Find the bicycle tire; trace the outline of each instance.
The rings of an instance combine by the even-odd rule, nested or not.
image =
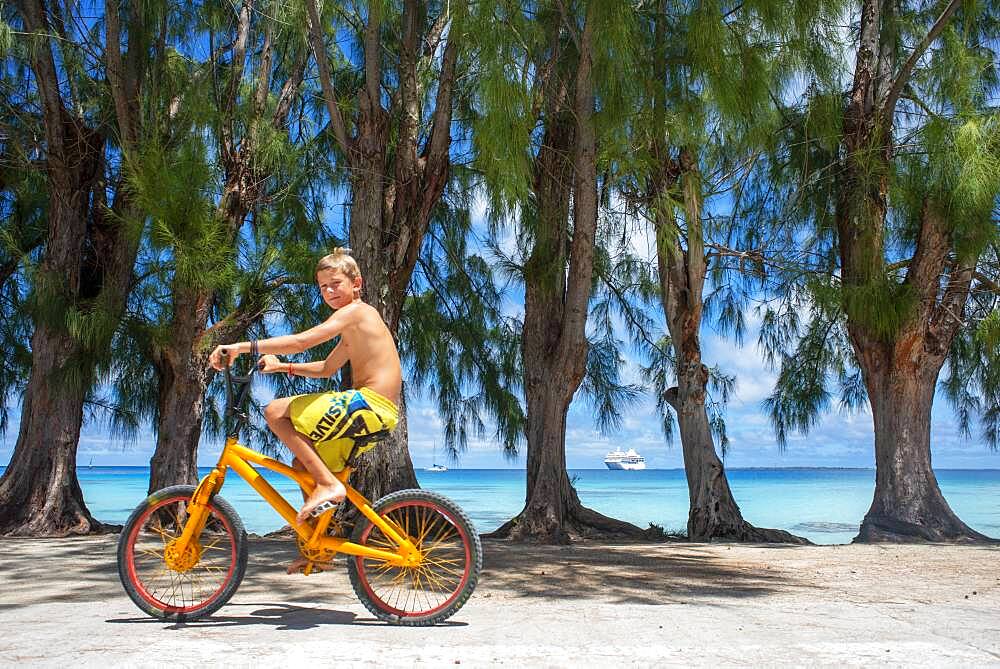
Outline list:
[[[356,594],[367,609],[380,620],[403,626],[427,626],[440,623],[452,616],[468,601],[476,587],[482,567],[482,544],[471,520],[457,504],[438,493],[417,489],[410,489],[392,493],[378,500],[373,507],[376,512],[391,519],[403,528],[408,517],[425,527],[415,543],[429,557],[432,551],[441,551],[438,555],[455,557],[427,559],[421,566],[422,572],[418,574],[411,567],[392,567],[383,562],[361,556],[349,556],[347,562],[349,577]],[[355,527],[351,541],[357,544],[392,549],[391,544],[374,524],[365,517]],[[377,591],[374,580],[394,573],[393,580],[405,583],[410,576],[406,604],[388,601],[390,597]],[[457,579],[454,585],[440,592],[431,593],[420,584],[444,583],[453,578]],[[422,593],[429,607],[410,610],[407,605],[415,592]],[[457,542],[450,541],[449,526],[454,529]],[[453,562],[460,568],[453,570],[445,565]],[[431,594],[437,596],[442,601],[431,601]]]
[[[192,498],[195,486],[179,485],[162,489],[151,494],[132,512],[119,537],[117,556],[119,578],[130,599],[144,612],[158,619],[180,622],[207,617],[226,604],[239,586],[245,574],[248,558],[247,538],[243,523],[231,505],[217,495],[209,501],[209,519],[206,525],[217,528],[211,536],[217,537],[214,544],[199,544],[200,551],[196,564],[185,572],[168,569],[162,554],[166,552],[169,538],[179,536],[183,524],[175,507],[179,509]],[[203,599],[194,595],[195,587],[191,573],[208,575],[223,572],[221,581],[210,588],[209,595]],[[164,528],[163,524],[153,526],[162,520],[152,518],[158,512],[162,515],[172,514],[176,521],[172,527]],[[168,583],[162,590],[153,587],[156,581],[146,573],[157,569],[155,579],[166,579]],[[210,561],[218,554],[218,560],[210,566],[205,557],[208,548],[216,549],[207,555]],[[191,593],[191,601],[183,600],[186,585]],[[151,530],[162,543],[162,550],[158,550],[155,537],[147,530]],[[137,553],[142,557],[137,565]],[[171,595],[173,601],[168,600],[166,594]],[[200,539],[206,536],[204,529]]]

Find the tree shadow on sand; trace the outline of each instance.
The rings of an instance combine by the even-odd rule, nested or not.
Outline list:
[[[5,583],[5,607],[20,608],[42,603],[85,603],[126,597],[117,572],[117,536],[99,536],[58,539],[0,539],[0,577]],[[348,603],[357,601],[347,579],[346,568],[342,558],[335,561],[329,573],[319,573],[307,578],[299,574],[285,575],[285,567],[300,555],[293,541],[250,540],[248,565],[246,575],[234,599],[234,604],[239,604],[241,597],[274,599],[290,604],[324,601],[330,603]]]
[[[500,596],[578,599],[647,604],[684,603],[700,598],[711,601],[723,599],[743,600],[810,587],[793,572],[766,561],[728,559],[723,546],[699,544],[609,544],[582,542],[567,547],[518,544],[489,540],[484,542],[484,569],[474,598]],[[289,629],[302,625],[375,623],[341,611],[316,608],[316,604],[353,607],[359,603],[349,583],[343,556],[335,560],[330,571],[308,577],[284,574],[284,567],[299,555],[293,542],[251,538],[247,574],[231,603],[205,624],[266,624]],[[5,582],[5,608],[12,609],[47,603],[88,603],[121,599],[123,606],[130,606],[118,577],[114,535],[65,539],[0,541],[0,576]],[[230,615],[243,606],[262,606],[247,616]],[[246,601],[281,602],[276,604],[250,604]],[[163,622],[140,617],[127,619]],[[122,608],[123,619],[130,609]]]
[[[768,564],[740,562],[720,556],[719,547],[694,544],[619,544],[611,545],[583,542],[567,546],[547,546],[514,544],[498,541],[484,541],[485,566],[480,582],[493,590],[526,597],[593,599],[622,603],[653,604],[683,603],[696,599],[745,599],[810,587],[791,574]]]

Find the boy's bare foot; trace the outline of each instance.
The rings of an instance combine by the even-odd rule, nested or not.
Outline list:
[[[335,480],[333,485],[327,486],[317,486],[301,508],[296,518],[297,523],[301,524],[307,520],[311,512],[320,504],[327,501],[334,503],[338,503],[343,502],[346,497],[346,490],[340,482]]]
[[[303,573],[309,562],[306,558],[300,557],[292,562],[287,569],[287,574]],[[312,573],[327,571],[330,567],[329,563],[313,562]]]

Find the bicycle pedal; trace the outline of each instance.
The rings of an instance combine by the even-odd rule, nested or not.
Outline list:
[[[324,513],[335,509],[337,505],[329,501],[324,501],[317,505],[310,513],[310,517],[314,518],[318,518]]]

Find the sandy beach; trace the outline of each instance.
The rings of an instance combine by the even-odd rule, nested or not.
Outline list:
[[[296,555],[292,543],[271,539],[252,539],[247,577],[231,602],[208,621],[172,625],[145,617],[124,594],[115,569],[116,535],[72,539],[0,540],[0,666],[264,666],[304,664],[362,666],[525,666],[778,665],[1000,665],[1000,547],[910,546],[853,546],[801,547],[679,543],[631,545],[580,544],[569,547],[526,547],[485,541],[485,568],[475,596],[449,623],[435,628],[399,628],[376,621],[355,598],[343,567],[309,577],[285,575],[282,566]]]

